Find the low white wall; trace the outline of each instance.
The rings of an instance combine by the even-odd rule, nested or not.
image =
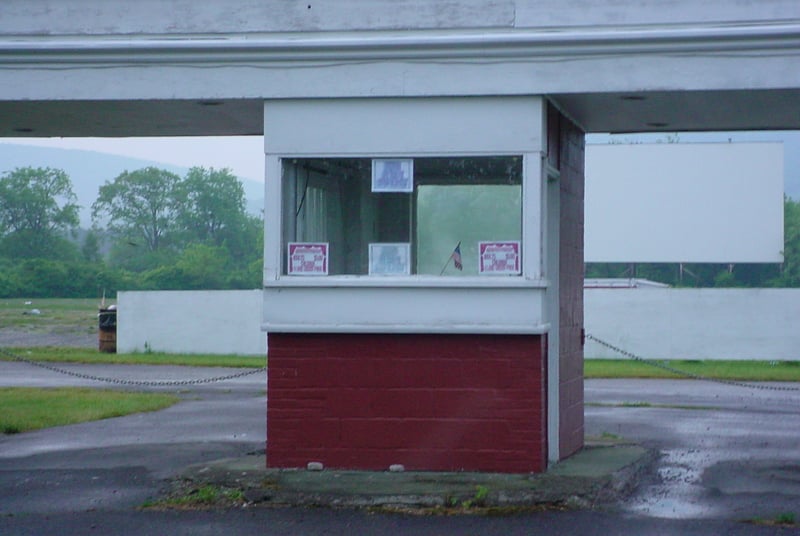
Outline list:
[[[584,291],[586,332],[642,357],[661,359],[725,359],[800,360],[800,289],[679,289],[636,288],[632,289],[588,289]],[[120,292],[117,297],[118,311],[117,351],[124,353],[145,350],[145,342],[152,350],[177,353],[203,353],[261,355],[266,354],[266,335],[261,329],[263,300],[262,290],[243,291],[178,291]],[[585,350],[585,358],[615,358],[620,356],[587,339]]]
[[[117,349],[120,353],[143,352],[148,346],[151,350],[172,353],[266,355],[266,334],[261,331],[262,311],[262,290],[244,290],[240,291],[128,291],[117,293],[118,316],[117,321]]]
[[[800,289],[585,289],[585,328],[587,333],[643,357],[661,359],[717,359],[800,360]],[[616,358],[621,356],[587,339],[585,350],[585,358]]]

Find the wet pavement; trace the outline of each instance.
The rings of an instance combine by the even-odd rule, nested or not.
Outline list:
[[[27,512],[50,513],[101,508],[135,508],[160,494],[166,478],[173,476],[179,468],[215,459],[263,451],[266,434],[265,372],[219,383],[157,387],[137,387],[100,383],[58,374],[21,363],[0,362],[0,386],[32,386],[39,387],[88,386],[100,388],[168,392],[177,394],[183,401],[164,410],[0,437],[0,515]],[[94,365],[58,364],[61,368],[84,374],[135,380],[178,381],[207,378],[234,373],[242,369],[157,366]]]
[[[755,389],[694,380],[589,380],[585,387],[587,435],[614,434],[658,450],[663,454],[656,471],[623,506],[631,513],[663,518],[688,519],[731,519],[772,518],[783,513],[792,513],[800,520],[800,392],[797,384],[759,384],[767,388]]]
[[[220,535],[316,535],[335,536],[378,535],[441,536],[445,535],[556,536],[786,536],[797,533],[792,529],[727,522],[716,520],[671,520],[637,517],[625,517],[615,513],[590,511],[544,512],[506,516],[424,516],[395,514],[383,515],[363,510],[346,509],[295,508],[291,509],[261,509],[177,512],[173,511],[161,512],[94,511],[8,518],[0,518],[0,531],[5,535],[42,535],[57,534],[61,536],[96,534],[101,535],[215,536]]]
[[[589,436],[620,436],[663,453],[659,463],[627,501],[599,510],[524,513],[501,518],[386,515],[363,510],[256,508],[214,512],[152,512],[137,509],[147,500],[161,496],[168,480],[186,468],[225,458],[240,458],[262,454],[266,435],[264,373],[216,384],[153,388],[177,393],[183,401],[166,410],[16,435],[0,436],[0,534],[87,534],[217,534],[223,530],[236,534],[342,534],[367,533],[448,534],[800,534],[798,527],[757,526],[740,521],[757,517],[768,519],[789,511],[800,518],[800,391],[753,390],[694,381],[594,380],[586,381],[586,426]],[[112,365],[63,365],[72,370],[105,376],[168,380],[202,378],[229,373],[236,370]],[[67,377],[19,363],[0,362],[0,385],[60,386],[71,385],[110,386]]]

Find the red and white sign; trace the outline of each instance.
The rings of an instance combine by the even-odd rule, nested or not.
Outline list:
[[[502,242],[479,242],[479,274],[486,275],[517,275],[521,273],[520,258],[520,241],[504,241]]]
[[[328,275],[328,243],[288,243],[288,275]]]

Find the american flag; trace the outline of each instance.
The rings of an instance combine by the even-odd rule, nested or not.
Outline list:
[[[459,242],[455,248],[451,256],[453,260],[455,268],[459,270],[463,269],[462,257],[461,256],[460,246],[461,242]]]

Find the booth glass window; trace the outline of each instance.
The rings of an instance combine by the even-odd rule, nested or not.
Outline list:
[[[284,275],[418,275],[471,276],[494,273],[493,268],[484,260],[497,257],[496,251],[506,251],[506,258],[517,257],[494,272],[509,275],[519,274],[522,215],[522,156],[409,158],[311,158],[283,159],[282,164]]]

